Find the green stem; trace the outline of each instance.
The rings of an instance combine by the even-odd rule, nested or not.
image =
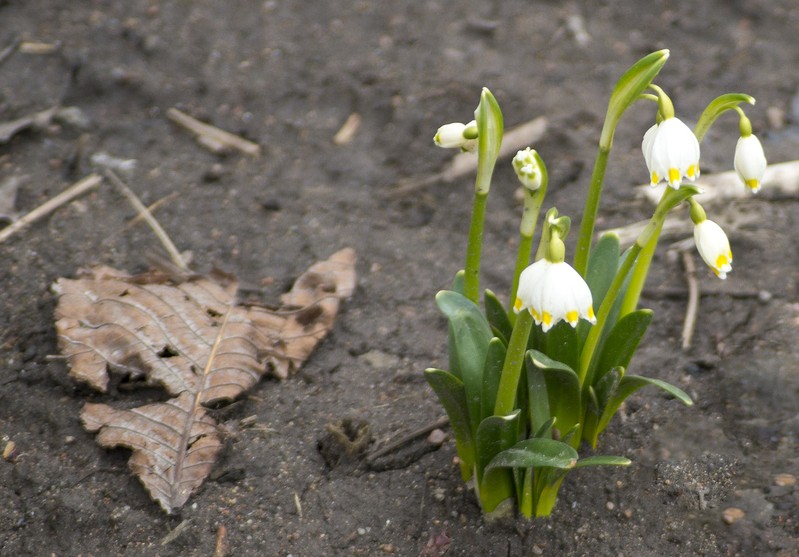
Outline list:
[[[534,192],[524,188],[524,207],[520,226],[519,237],[519,244],[513,281],[508,303],[508,311],[512,322],[515,322],[515,315],[512,311],[516,298],[520,274],[529,265],[532,245],[533,237],[541,207],[546,193],[540,189]]]
[[[464,286],[464,295],[476,304],[479,302],[479,276],[483,234],[484,221],[488,192],[483,192],[477,187],[475,194],[472,211],[471,222],[469,232],[465,267]]]
[[[632,266],[642,249],[637,242],[630,249],[630,251],[624,259],[611,284],[605,296],[597,314],[597,323],[590,330],[581,353],[579,378],[580,386],[584,384],[594,354],[606,323],[617,297]]]
[[[636,310],[648,273],[659,239],[662,228],[665,221],[661,220],[654,230],[652,237],[642,249],[632,273],[629,285],[620,309],[619,318],[620,318]]]
[[[620,309],[619,318],[624,316],[636,310],[654,255],[665,220],[676,190],[667,187],[649,223],[637,240],[642,249],[633,269],[629,285]]]
[[[604,147],[600,145],[597,154],[584,210],[574,257],[574,267],[581,276],[585,277],[586,273],[597,212],[601,195],[610,150],[610,146]]]
[[[514,410],[518,386],[529,336],[533,322],[533,318],[528,310],[522,310],[517,316],[508,346],[499,383],[494,411],[494,415],[501,416],[509,415]]]

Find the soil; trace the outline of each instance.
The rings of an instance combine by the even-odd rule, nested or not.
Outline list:
[[[154,213],[177,246],[193,254],[193,269],[204,274],[214,267],[237,273],[249,294],[273,303],[309,265],[348,245],[358,250],[359,286],[328,337],[296,375],[283,382],[264,380],[245,398],[214,413],[228,431],[226,448],[211,477],[178,513],[166,516],[127,469],[128,450],[103,450],[80,425],[79,412],[86,400],[131,405],[162,396],[154,391],[102,395],[74,382],[57,356],[51,283],[95,263],[141,272],[163,251],[148,227],[130,222],[136,212],[109,182],[0,244],[0,434],[17,448],[0,461],[0,554],[10,556],[274,556],[419,555],[430,539],[438,543],[425,554],[455,556],[755,556],[799,554],[799,506],[797,438],[799,434],[799,268],[797,199],[764,192],[734,205],[706,207],[711,217],[728,223],[736,268],[724,282],[714,279],[694,253],[703,293],[693,347],[679,349],[687,296],[683,270],[661,245],[642,304],[656,309],[655,321],[633,365],[636,372],[678,384],[697,400],[690,408],[646,388],[635,395],[604,435],[599,452],[632,457],[631,468],[578,471],[568,477],[551,519],[484,524],[474,495],[460,480],[451,439],[438,448],[421,438],[370,464],[360,453],[329,451],[329,424],[356,430],[361,449],[366,425],[373,440],[366,451],[436,421],[444,413],[421,376],[425,366],[446,366],[446,324],[432,300],[462,265],[471,199],[472,176],[392,198],[397,182],[430,176],[444,168],[453,153],[432,147],[432,135],[441,123],[470,120],[483,85],[496,94],[509,127],[544,114],[550,121],[545,137],[535,145],[549,165],[551,183],[548,203],[578,222],[608,96],[618,76],[641,55],[664,47],[672,53],[659,79],[688,123],[719,93],[747,92],[759,100],[747,111],[772,163],[795,159],[799,146],[797,82],[799,12],[793,0],[538,2],[351,1],[171,2],[0,0],[0,49],[17,39],[58,45],[52,53],[16,52],[0,63],[0,122],[58,105],[77,107],[85,117],[22,132],[0,147],[0,180],[21,179],[15,209],[25,214],[93,170],[91,156],[101,152],[137,163],[123,178],[147,205],[169,197]],[[647,218],[652,208],[634,196],[634,186],[647,179],[639,143],[654,114],[644,103],[626,114],[614,141],[599,228],[608,228]],[[506,161],[497,170],[486,224],[484,285],[506,297],[515,253],[518,213],[515,177]],[[212,154],[164,116],[171,106],[260,144],[261,156]],[[731,115],[722,119],[703,143],[703,173],[730,169],[738,125]],[[332,138],[353,112],[362,120],[351,141],[336,145]]]

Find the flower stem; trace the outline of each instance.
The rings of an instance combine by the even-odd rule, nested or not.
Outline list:
[[[587,268],[596,217],[598,210],[610,148],[600,145],[597,154],[584,210],[574,257],[574,267],[581,276],[585,277]]]
[[[476,304],[479,302],[479,276],[482,246],[484,221],[487,199],[488,195],[487,191],[483,192],[477,187],[475,194],[472,211],[471,221],[469,233],[465,266],[464,287],[464,295]]]
[[[524,356],[533,322],[533,318],[529,311],[523,310],[517,316],[509,342],[497,392],[494,415],[501,416],[509,415],[514,410],[518,386],[522,368]]]
[[[584,385],[593,357],[604,328],[616,299],[633,264],[641,251],[641,246],[636,242],[630,249],[615,276],[603,300],[596,317],[597,321],[595,325],[591,327],[580,356],[579,382],[581,387]]]
[[[513,314],[512,309],[516,299],[520,274],[529,265],[533,238],[539,214],[545,195],[545,186],[542,186],[539,190],[533,191],[523,188],[524,192],[524,205],[519,234],[519,244],[513,281],[508,303],[508,310],[511,322],[515,322],[515,314]]]

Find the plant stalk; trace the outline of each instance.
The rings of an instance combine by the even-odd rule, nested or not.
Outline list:
[[[533,318],[529,311],[523,310],[517,316],[509,342],[497,392],[494,415],[501,416],[506,416],[512,413],[515,406],[518,386],[529,336],[533,323]]]
[[[574,257],[574,262],[573,266],[581,276],[585,277],[590,253],[592,239],[603,186],[604,178],[610,151],[610,146],[605,147],[601,145],[598,149],[590,185],[587,196]]]
[[[479,278],[484,222],[488,194],[487,189],[484,193],[480,188],[476,188],[472,210],[471,221],[469,232],[465,265],[464,286],[464,295],[477,305],[479,302]]]

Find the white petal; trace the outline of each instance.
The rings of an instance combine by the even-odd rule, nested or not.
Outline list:
[[[696,245],[701,257],[710,268],[722,279],[726,278],[726,273],[731,272],[732,254],[728,239],[722,228],[714,222],[709,220],[705,220],[694,226],[694,237]]]
[[[440,127],[434,137],[434,141],[437,146],[445,148],[451,148],[462,147],[466,141],[463,135],[463,133],[467,126],[461,123],[451,123]]]
[[[756,192],[760,189],[762,181],[767,165],[767,161],[761,144],[759,140],[754,134],[744,137],[740,137],[736,146],[734,160],[734,166],[737,173],[741,180],[751,191]]]

